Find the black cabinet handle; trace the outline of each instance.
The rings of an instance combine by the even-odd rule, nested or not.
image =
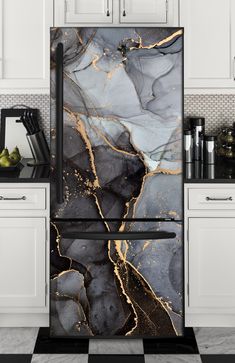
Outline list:
[[[10,201],[14,201],[25,200],[27,199],[26,196],[18,197],[8,197],[0,196],[0,200]]]
[[[56,197],[58,205],[63,203],[63,43],[58,43],[56,50],[56,182]]]
[[[233,199],[230,195],[230,197],[224,198],[216,198],[206,197],[206,200],[209,201],[233,201]]]
[[[127,1],[123,0],[123,11],[122,14],[124,18],[126,15],[126,2]]]
[[[79,239],[102,240],[134,240],[153,239],[151,240],[158,239],[174,239],[176,236],[175,232],[157,231],[150,232],[152,231],[148,232],[67,232],[61,233],[62,237],[70,239]]]
[[[107,5],[106,16],[108,16],[109,18],[110,14],[109,3],[109,0],[107,0]]]

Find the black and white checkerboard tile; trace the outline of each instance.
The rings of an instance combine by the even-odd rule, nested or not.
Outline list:
[[[205,328],[195,329],[195,334],[192,328],[187,328],[185,337],[172,339],[134,339],[130,340],[120,339],[111,340],[93,339],[89,341],[88,339],[55,339],[49,337],[49,329],[45,328],[41,328],[37,335],[37,329],[31,328],[0,328],[0,363],[133,363],[235,363],[235,329],[215,329]]]

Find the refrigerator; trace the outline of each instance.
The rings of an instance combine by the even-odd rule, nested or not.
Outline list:
[[[64,28],[51,28],[51,187],[50,334],[54,337],[87,338],[97,337],[108,338],[154,338],[182,336],[184,322],[183,293],[183,246],[182,221],[183,217],[182,172],[183,64],[183,29],[163,27],[97,28],[88,27]]]

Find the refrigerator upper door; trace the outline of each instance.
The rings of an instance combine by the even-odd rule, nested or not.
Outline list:
[[[51,315],[51,335],[55,337],[69,336],[78,337],[91,336],[113,337],[117,336],[136,337],[174,337],[183,335],[183,278],[182,227],[181,223],[171,222],[134,222],[123,224],[123,232],[108,233],[105,222],[62,222],[54,221],[51,228]]]
[[[182,217],[182,140],[183,68],[182,64],[183,54],[183,31],[179,28],[52,28],[51,33],[51,90],[52,130],[51,134],[52,170],[51,210],[53,218],[96,218],[101,219],[114,218],[118,219],[133,218],[173,218],[179,221]]]

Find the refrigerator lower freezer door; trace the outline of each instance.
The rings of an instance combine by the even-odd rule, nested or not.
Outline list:
[[[95,336],[110,337],[172,337],[183,334],[183,269],[182,224],[178,222],[131,222],[124,225],[121,232],[114,233],[109,231],[105,222],[63,222],[53,221],[51,227],[51,336],[58,337],[91,337]]]

